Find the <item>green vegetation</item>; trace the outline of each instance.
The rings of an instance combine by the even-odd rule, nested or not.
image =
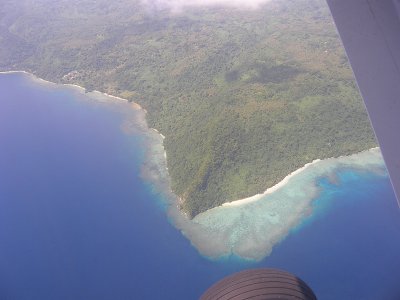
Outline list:
[[[108,1],[104,0],[23,0],[19,1],[3,0],[0,9],[0,68],[4,70],[27,70],[50,81],[76,84],[127,98],[140,104],[147,109],[149,125],[156,128],[166,136],[164,144],[168,155],[168,165],[174,192],[184,199],[182,208],[191,216],[227,201],[231,201],[261,192],[283,179],[286,175],[316,158],[324,158],[354,153],[376,145],[373,133],[327,7],[324,0],[294,0],[274,1],[257,10],[241,10],[230,8],[206,8],[188,9],[181,13],[172,13],[167,10],[154,10],[133,0]]]

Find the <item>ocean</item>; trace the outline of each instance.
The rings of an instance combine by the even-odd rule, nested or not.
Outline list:
[[[148,153],[144,130],[127,130],[125,125],[127,103],[107,104],[94,100],[73,88],[43,83],[23,73],[0,74],[0,299],[197,299],[211,284],[225,276],[242,269],[264,267],[280,268],[294,273],[302,278],[313,288],[319,299],[400,299],[400,287],[397,279],[400,275],[400,213],[387,175],[346,168],[336,170],[334,181],[321,176],[317,182],[320,192],[312,204],[312,214],[307,217],[273,248],[270,255],[258,261],[247,260],[233,255],[219,259],[211,259],[202,255],[176,227],[167,211],[163,195],[157,192],[152,181],[144,179],[142,167]]]

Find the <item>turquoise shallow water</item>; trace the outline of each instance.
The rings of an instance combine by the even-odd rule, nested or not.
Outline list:
[[[399,210],[389,182],[387,178],[367,173],[359,173],[348,170],[338,171],[339,185],[332,185],[326,179],[318,182],[324,188],[318,199],[314,202],[315,214],[296,229],[281,243],[275,247],[271,255],[264,261],[264,265],[290,268],[294,272],[303,275],[313,287],[320,299],[400,299],[400,287],[397,282],[400,275],[400,258],[398,252],[400,247],[399,216]]]
[[[282,268],[295,273],[307,281],[321,299],[399,299],[400,293],[396,279],[400,277],[400,216],[387,175],[345,168],[335,169],[335,183],[323,178],[318,181],[320,192],[312,205],[314,213],[289,232],[288,236],[274,247],[270,256],[255,263],[232,256],[216,261],[203,257],[168,219],[162,194],[154,194],[152,184],[140,176],[143,162],[149,154],[145,134],[143,130],[121,130],[127,117],[123,104],[107,105],[88,100],[85,96],[68,88],[40,84],[21,74],[0,75],[0,299],[195,299],[215,281],[231,273],[245,268],[266,266]],[[131,113],[128,117],[141,117]]]

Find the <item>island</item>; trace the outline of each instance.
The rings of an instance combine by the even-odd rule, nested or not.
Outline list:
[[[179,198],[180,209],[190,218],[225,203],[259,194],[283,180],[286,176],[314,160],[348,155],[372,148],[377,144],[345,54],[326,4],[324,0],[282,0],[268,1],[255,8],[228,6],[190,6],[177,10],[168,5],[155,5],[145,1],[123,0],[117,2],[81,0],[37,1],[33,4],[27,0],[16,1],[5,0],[0,8],[0,71],[25,70],[51,82],[80,85],[88,91],[95,90],[126,99],[138,104],[146,110],[148,124],[163,135],[172,190]]]

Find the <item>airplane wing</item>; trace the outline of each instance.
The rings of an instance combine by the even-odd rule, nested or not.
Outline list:
[[[398,201],[400,206],[400,0],[327,0],[329,6],[355,76],[359,88],[365,104],[385,161]]]

